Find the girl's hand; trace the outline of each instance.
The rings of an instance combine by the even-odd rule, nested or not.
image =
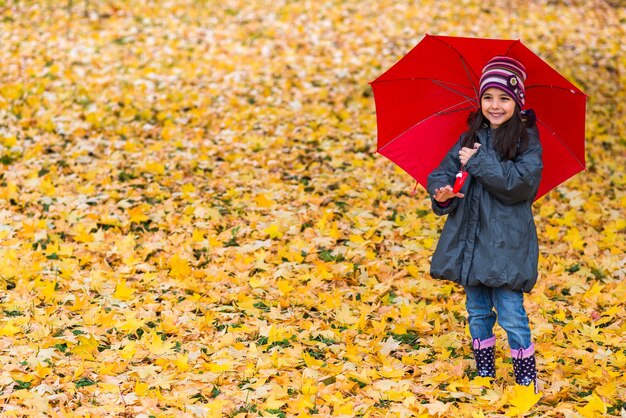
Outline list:
[[[464,193],[454,193],[452,186],[448,185],[435,189],[435,193],[434,198],[437,202],[444,202],[454,197],[462,198],[464,197]]]
[[[461,148],[459,152],[459,158],[462,165],[463,165],[467,164],[468,160],[476,153],[478,149],[481,145],[479,143],[475,143],[473,148],[465,147]]]

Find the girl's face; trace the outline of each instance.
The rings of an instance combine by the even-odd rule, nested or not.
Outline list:
[[[502,90],[492,87],[486,90],[481,98],[481,106],[482,114],[489,120],[491,129],[496,129],[504,123],[508,121],[513,115],[515,110],[516,104],[512,97]]]

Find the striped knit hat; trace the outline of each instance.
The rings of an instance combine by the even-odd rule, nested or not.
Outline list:
[[[525,102],[525,91],[524,82],[527,76],[524,65],[520,62],[512,58],[504,56],[496,56],[487,62],[482,71],[482,75],[480,79],[480,88],[479,97],[481,99],[486,89],[494,87],[504,91],[512,97],[521,109]]]

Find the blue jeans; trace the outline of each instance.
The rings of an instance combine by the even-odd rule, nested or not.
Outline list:
[[[528,318],[523,305],[523,292],[504,288],[495,288],[480,285],[476,286],[465,286],[466,298],[466,304],[470,333],[473,339],[477,338],[483,340],[493,337],[493,328],[497,318],[500,325],[506,332],[511,349],[525,349],[531,346],[531,335]]]

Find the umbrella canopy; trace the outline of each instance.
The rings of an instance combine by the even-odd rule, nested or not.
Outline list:
[[[495,55],[509,56],[523,63],[527,72],[525,109],[534,109],[543,150],[544,169],[536,200],[575,174],[585,169],[585,123],[586,95],[518,40],[471,38],[426,35],[408,54],[371,83],[375,101],[378,133],[377,151],[390,159],[426,188],[428,174],[436,167],[466,128],[468,114],[479,107],[478,88],[482,68]]]

